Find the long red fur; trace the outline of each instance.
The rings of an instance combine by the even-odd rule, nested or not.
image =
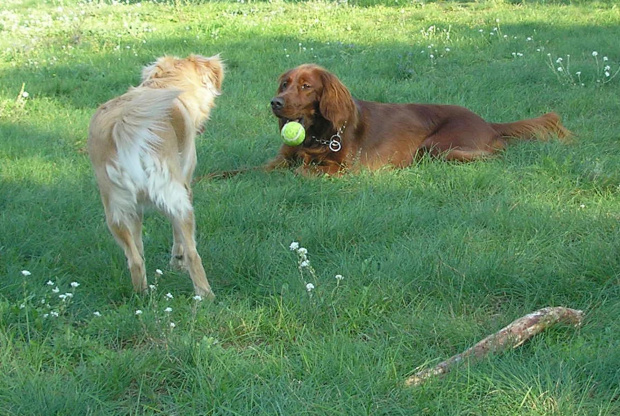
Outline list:
[[[505,148],[509,138],[528,139],[568,138],[571,134],[561,123],[559,116],[552,112],[539,117],[508,123],[490,123],[464,107],[449,105],[425,104],[390,104],[355,99],[344,84],[332,73],[317,65],[305,64],[290,70],[281,75],[276,96],[271,100],[272,111],[279,121],[280,128],[289,120],[301,121],[306,131],[306,137],[303,143],[297,146],[282,145],[276,157],[266,165],[267,170],[299,164],[298,171],[303,174],[336,174],[363,169],[374,170],[388,166],[403,167],[410,165],[420,154],[427,153],[449,160],[470,161],[490,156]],[[342,149],[336,151],[330,149],[329,144],[335,137]]]
[[[554,136],[560,139],[567,139],[571,136],[571,132],[562,125],[559,115],[552,112],[533,119],[509,123],[490,123],[491,126],[502,136],[526,139],[535,139],[546,140]]]

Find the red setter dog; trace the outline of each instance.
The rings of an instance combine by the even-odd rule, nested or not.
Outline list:
[[[416,104],[389,104],[358,100],[352,97],[349,91],[337,77],[322,67],[312,64],[305,64],[290,70],[280,77],[277,95],[271,101],[272,111],[279,120],[280,128],[290,120],[301,122],[306,131],[306,137],[302,144],[296,146],[282,145],[277,157],[267,164],[268,170],[292,165],[301,162],[298,172],[305,174],[339,174],[349,170],[369,169],[374,170],[387,166],[406,167],[424,152],[450,160],[469,161],[489,156],[506,147],[508,138],[531,139],[538,138],[545,139],[553,135],[563,139],[571,134],[562,126],[558,114],[549,113],[536,118],[509,123],[490,123],[466,108],[452,105]]]

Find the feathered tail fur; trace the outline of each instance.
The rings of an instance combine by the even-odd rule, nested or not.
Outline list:
[[[109,115],[116,120],[113,124],[111,137],[116,146],[117,154],[114,159],[106,163],[105,168],[109,180],[117,187],[114,198],[112,217],[114,221],[119,221],[135,210],[139,195],[153,203],[158,209],[180,219],[191,210],[191,203],[182,183],[172,180],[168,162],[159,152],[162,139],[158,133],[169,126],[168,118],[174,105],[174,101],[182,91],[175,89],[158,89],[137,87],[118,99],[128,101],[123,105],[117,105]]]
[[[171,110],[173,101],[181,94],[181,90],[171,89],[162,89],[142,88],[138,87],[131,90],[120,98],[131,102],[131,105],[125,105],[121,107],[122,111],[120,115],[120,120],[114,124],[112,136],[119,150],[123,148],[148,145],[153,146],[159,138],[155,133],[161,126],[161,121],[168,116]]]
[[[572,133],[562,125],[558,114],[551,112],[536,118],[529,119],[508,123],[489,123],[501,136],[525,139],[537,139],[546,140],[554,136],[562,140],[567,140],[571,137]]]

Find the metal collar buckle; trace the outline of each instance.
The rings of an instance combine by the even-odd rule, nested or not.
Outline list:
[[[318,140],[320,144],[328,146],[332,152],[339,152],[342,148],[342,135],[346,126],[346,121],[338,130],[335,134],[331,136],[329,140],[323,139]]]
[[[331,151],[336,152],[340,151],[342,147],[341,140],[342,139],[339,132],[338,132],[331,137],[328,143],[328,146]]]

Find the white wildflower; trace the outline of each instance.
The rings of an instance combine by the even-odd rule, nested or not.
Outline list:
[[[50,314],[53,317],[58,317],[59,315],[59,313],[55,311],[51,311]]]
[[[198,302],[202,301],[202,296],[198,295],[195,295],[193,298],[194,300]]]
[[[96,311],[92,313],[94,314],[93,315],[97,317],[101,317],[102,316],[100,312]]]
[[[339,274],[338,273],[335,277],[336,280],[340,281],[344,279],[344,276],[343,276]]]
[[[160,269],[156,269],[155,272],[156,274],[161,276],[162,274],[163,276],[163,271]]]
[[[77,282],[71,282],[70,285],[72,288],[76,288],[81,285]]]
[[[292,251],[298,250],[299,248],[299,243],[294,241],[290,244],[289,249]]]
[[[135,315],[139,315],[143,314],[143,311],[141,310],[136,310],[135,313]]]
[[[310,263],[308,260],[305,260],[300,263],[300,267],[304,268],[305,267],[309,267]]]
[[[52,289],[52,292],[55,293],[59,293],[59,291],[60,291],[58,287],[54,287],[56,288]]]
[[[46,284],[49,286],[54,286],[55,283],[53,281],[49,280],[48,281]]]
[[[298,254],[302,255],[306,255],[308,252],[306,248],[305,248],[302,247],[297,250]]]
[[[172,308],[170,307],[168,307],[163,310],[165,311],[163,312],[170,313],[172,312]]]
[[[171,329],[175,328],[176,326],[177,325],[173,322],[169,322],[171,323],[169,325]]]
[[[167,299],[173,299],[173,295],[170,293],[168,293],[165,295]]]
[[[23,276],[30,276],[31,274],[31,272],[27,270],[22,270],[21,273]]]
[[[593,51],[592,54],[593,57],[597,57],[598,56],[598,52],[597,51]]]
[[[316,287],[311,283],[307,283],[306,285],[306,289],[309,293],[310,292]]]

